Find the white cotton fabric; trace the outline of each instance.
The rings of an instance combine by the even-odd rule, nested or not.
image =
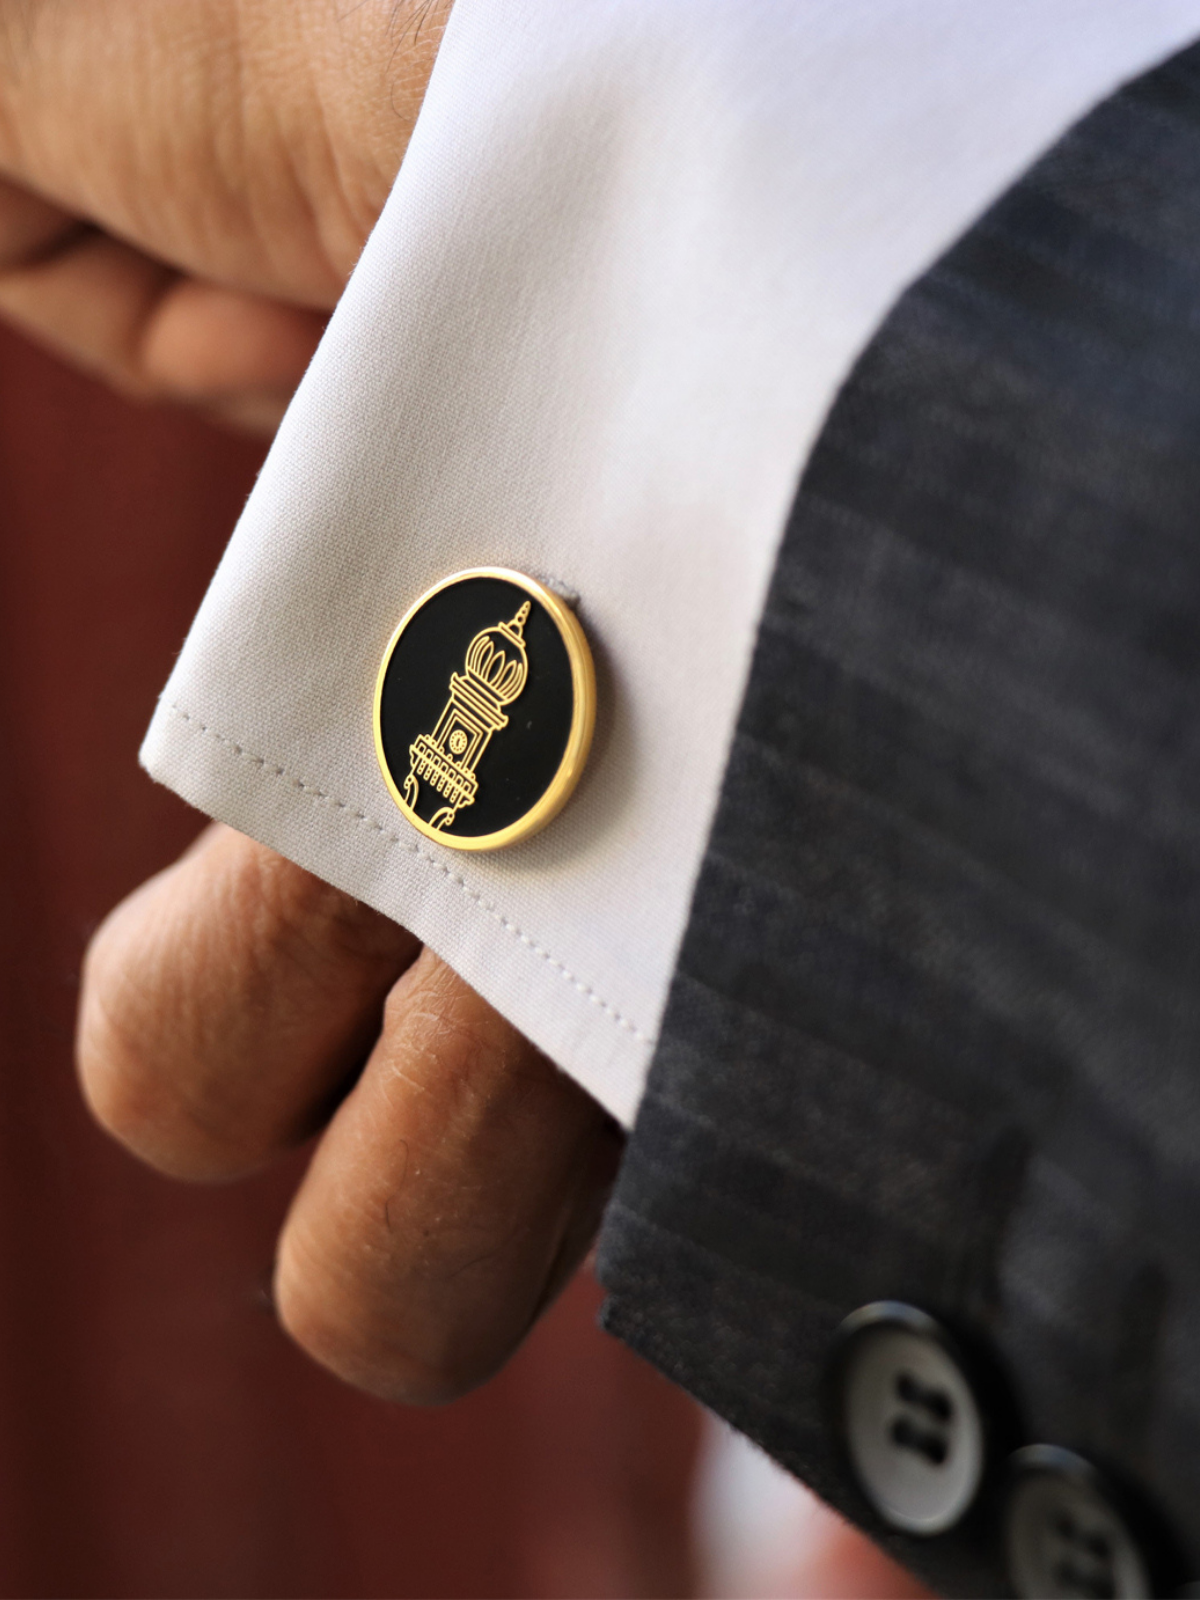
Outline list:
[[[147,769],[182,795],[409,926],[625,1123],[642,1089],[725,762],[772,561],[800,469],[839,382],[899,292],[1063,129],[1119,83],[1200,34],[1200,0],[458,0],[413,141],[391,197],[279,434],[164,694],[142,750]],[[588,772],[565,812],[535,840],[491,855],[457,853],[420,837],[395,809],[376,766],[371,721],[376,666],[398,618],[425,588],[458,568],[513,566],[576,592],[600,671],[600,720]]]

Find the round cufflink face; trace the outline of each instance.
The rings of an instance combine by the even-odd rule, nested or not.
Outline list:
[[[1067,1450],[1045,1445],[1025,1448],[1014,1455],[1012,1484],[1005,1509],[1004,1532],[1009,1577],[1016,1595],[1024,1600],[1089,1600],[1102,1596],[1112,1600],[1141,1600],[1156,1593],[1140,1548],[1099,1473],[1086,1461]]]
[[[536,580],[504,568],[480,568],[452,575],[427,592],[407,611],[388,644],[377,677],[374,711],[375,744],[381,770],[395,803],[417,830],[451,848],[480,851],[512,844],[537,832],[563,807],[583,770],[595,723],[595,675],[587,639],[571,608]]]
[[[984,1425],[977,1399],[950,1342],[936,1322],[918,1309],[897,1303],[882,1303],[858,1311],[843,1326],[843,1342],[838,1363],[838,1403],[843,1442],[862,1492],[885,1524],[895,1529],[927,1537],[943,1532],[961,1520],[977,1496],[986,1466],[987,1444]]]

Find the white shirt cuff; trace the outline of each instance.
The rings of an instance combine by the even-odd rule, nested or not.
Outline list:
[[[142,749],[146,768],[188,799],[409,926],[624,1123],[637,1106],[719,787],[771,565],[800,469],[841,379],[899,292],[1058,134],[1112,88],[1200,33],[1200,0],[573,0],[458,0],[412,143],[391,197],[284,423],[167,687]],[[573,589],[600,668],[600,715],[590,766],[570,805],[538,838],[494,854],[459,855],[415,833],[390,800],[373,752],[372,693],[383,646],[413,599],[447,573],[481,564],[513,567]]]

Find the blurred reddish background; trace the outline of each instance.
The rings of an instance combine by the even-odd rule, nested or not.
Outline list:
[[[685,1513],[698,1418],[688,1401],[592,1326],[597,1295],[585,1276],[572,1287],[507,1371],[475,1396],[442,1412],[407,1412],[358,1397],[312,1366],[282,1338],[263,1297],[276,1230],[298,1166],[231,1188],[187,1189],[144,1172],[93,1129],[73,1087],[71,1052],[78,963],[87,935],[109,906],[188,843],[202,820],[139,773],[135,757],[142,730],[259,462],[260,451],[177,414],[130,407],[0,332],[0,1306],[0,1594],[7,1596],[683,1596],[693,1591]]]

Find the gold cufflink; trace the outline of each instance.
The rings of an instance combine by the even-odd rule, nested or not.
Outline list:
[[[381,771],[397,807],[420,832],[444,845],[463,850],[488,850],[512,844],[542,829],[565,804],[581,775],[590,747],[595,717],[595,672],[586,636],[570,606],[528,575],[500,568],[477,568],[449,576],[422,595],[400,621],[385,650],[377,678],[374,705],[375,744]]]

